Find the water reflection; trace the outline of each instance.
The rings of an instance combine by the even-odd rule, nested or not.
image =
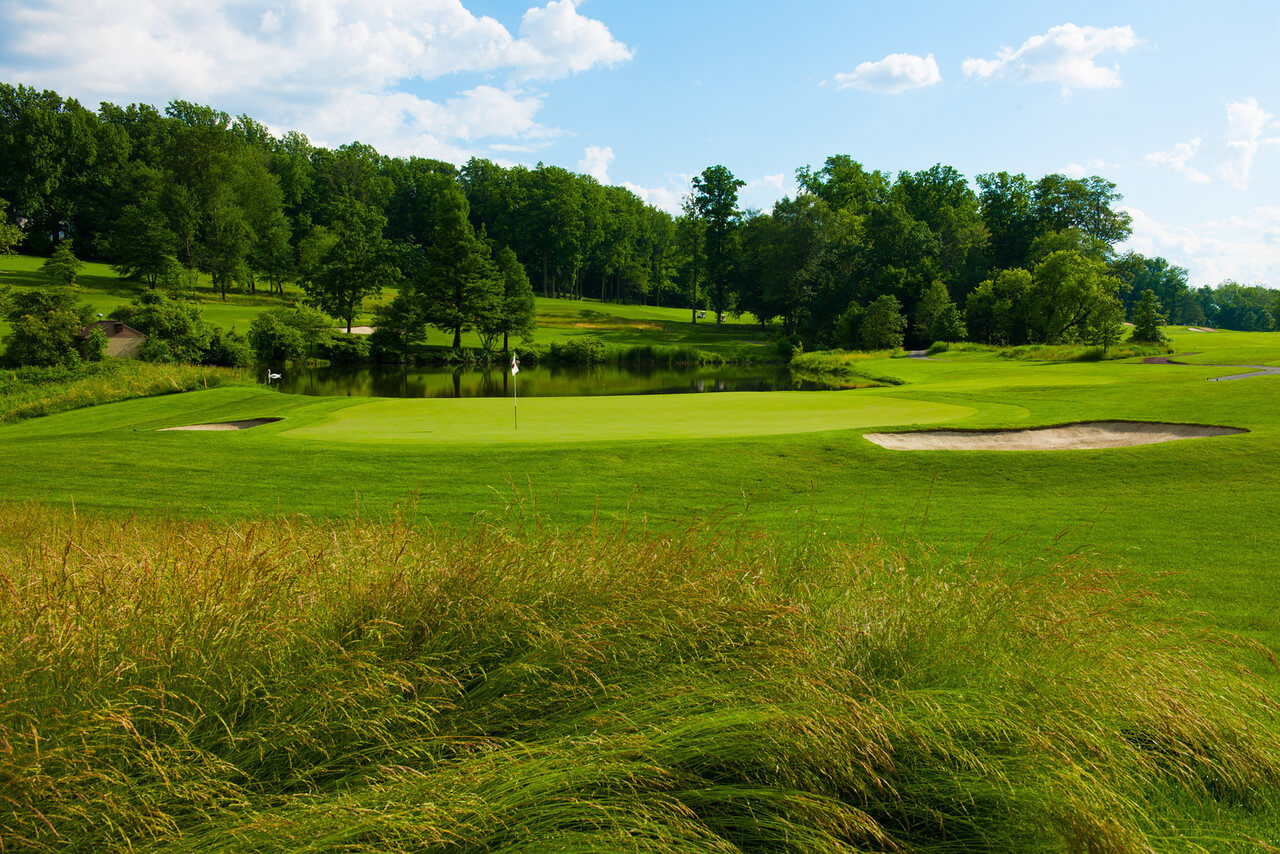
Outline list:
[[[539,397],[793,390],[822,390],[842,387],[796,378],[785,366],[671,368],[605,366],[523,366],[518,378],[520,396]],[[367,396],[412,398],[511,397],[513,380],[506,368],[467,371],[389,366],[366,367],[295,368],[286,371],[277,385],[286,393],[322,396]]]

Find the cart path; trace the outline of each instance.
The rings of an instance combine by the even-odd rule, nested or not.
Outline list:
[[[1176,361],[1173,357],[1163,356],[1165,357],[1151,357],[1144,359],[1144,364],[1180,365],[1200,367],[1229,367],[1250,368],[1251,372],[1207,379],[1211,382],[1231,381],[1270,375],[1280,375],[1280,367],[1272,366],[1244,364],[1228,364],[1218,363],[1199,365]],[[1179,355],[1186,356],[1199,354],[1194,352],[1190,352]]]

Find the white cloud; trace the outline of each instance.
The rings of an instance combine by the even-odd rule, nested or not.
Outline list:
[[[1251,97],[1228,105],[1227,159],[1220,169],[1221,175],[1237,188],[1246,189],[1255,156],[1261,144],[1273,144],[1278,141],[1274,139],[1263,139],[1263,134],[1272,123],[1274,117],[1259,105],[1256,98]]]
[[[1201,147],[1202,139],[1198,137],[1187,142],[1176,144],[1171,151],[1149,153],[1143,157],[1144,162],[1152,166],[1169,168],[1195,183],[1210,183],[1211,179],[1209,175],[1190,165],[1188,161],[1195,157]]]
[[[544,8],[530,8],[524,15],[520,29],[520,40],[516,45],[520,61],[520,74],[527,78],[555,79],[600,65],[612,67],[633,57],[633,53],[627,46],[613,38],[607,27],[601,22],[583,17],[577,12],[575,0],[551,0]]]
[[[841,88],[853,88],[885,94],[900,94],[909,90],[931,86],[941,81],[940,71],[932,53],[925,57],[909,54],[891,54],[876,62],[861,62],[852,73],[840,73],[834,78]]]
[[[329,145],[358,139],[390,153],[466,158],[466,143],[497,136],[509,144],[526,145],[556,133],[535,121],[544,98],[529,85],[627,61],[633,54],[602,23],[580,15],[574,0],[553,0],[526,10],[516,37],[494,18],[472,14],[460,0],[385,0],[375,5],[356,0],[279,0],[260,13],[232,0],[132,0],[126,15],[114,4],[91,0],[14,0],[0,5],[0,27],[10,47],[0,78],[57,90],[91,104],[101,101],[164,103],[176,97],[249,114],[272,126],[298,129]],[[441,102],[404,90],[456,74],[501,74],[507,79],[459,87]]]
[[[1192,286],[1217,283],[1228,278],[1244,283],[1261,283],[1280,287],[1280,207],[1256,207],[1245,216],[1234,216],[1222,221],[1211,221],[1188,226],[1176,226],[1160,222],[1138,209],[1126,206],[1121,208],[1133,217],[1133,234],[1124,247],[1148,255],[1160,255],[1190,271]]]
[[[1100,158],[1095,158],[1083,164],[1072,163],[1058,171],[1069,178],[1078,179],[1092,176],[1118,172],[1121,168],[1120,164],[1108,162]]]
[[[1050,82],[1060,84],[1065,95],[1073,88],[1112,88],[1121,85],[1118,66],[1103,67],[1094,62],[1099,55],[1108,52],[1126,52],[1139,42],[1130,26],[1123,26],[1104,29],[1067,23],[1050,28],[1046,34],[1033,36],[1016,49],[1001,47],[995,59],[968,58],[962,63],[962,70],[966,76],[982,78],[1004,78],[1026,82]]]
[[[592,176],[602,184],[609,185],[608,169],[615,156],[611,146],[588,146],[585,150],[583,159],[578,162],[577,167],[578,171]]]
[[[625,181],[621,185],[649,204],[676,216],[681,215],[683,202],[692,190],[692,174],[669,175],[666,186],[646,187]]]
[[[740,208],[753,208],[767,212],[772,209],[774,203],[789,192],[794,184],[792,174],[784,172],[747,180],[740,192]]]

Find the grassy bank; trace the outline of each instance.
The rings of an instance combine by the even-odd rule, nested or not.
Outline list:
[[[248,371],[176,364],[157,364],[109,359],[101,362],[83,364],[73,368],[26,368],[14,370],[0,370],[0,423],[4,423],[124,400],[232,385],[253,385],[253,380]]]
[[[795,354],[790,361],[791,370],[800,377],[815,379],[830,377],[853,382],[853,387],[873,387],[903,384],[900,379],[883,371],[870,370],[870,364],[903,355],[901,350],[867,351],[853,351],[831,350]]]
[[[1013,346],[994,346],[966,342],[936,344],[927,351],[932,355],[944,352],[955,353],[975,353],[1005,359],[1052,362],[1092,362],[1167,355],[1173,351],[1168,345],[1142,344],[1127,342],[1107,348],[1081,344],[1044,344]]]
[[[1259,851],[1280,834],[1280,754],[1274,706],[1234,669],[1253,653],[1246,647],[1153,618],[1155,602],[1118,590],[1109,574],[1073,559],[1027,574],[879,542],[833,543],[814,529],[785,540],[736,528],[698,528],[657,536],[618,527],[555,531],[519,514],[500,526],[436,534],[403,513],[385,520],[193,522],[88,519],[38,505],[6,505],[0,515],[0,773],[6,851],[624,851],[676,852]]]

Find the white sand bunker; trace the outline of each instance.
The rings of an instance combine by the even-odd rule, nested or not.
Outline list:
[[[216,423],[190,425],[166,428],[161,428],[160,432],[175,431],[231,431],[248,429],[280,421],[282,418],[259,418],[253,419]]]
[[[1095,421],[1052,427],[996,431],[936,431],[893,433],[867,433],[864,437],[877,445],[894,450],[1058,450],[1114,448],[1159,443],[1187,439],[1247,433],[1245,429],[1221,426],[1120,421]]]

